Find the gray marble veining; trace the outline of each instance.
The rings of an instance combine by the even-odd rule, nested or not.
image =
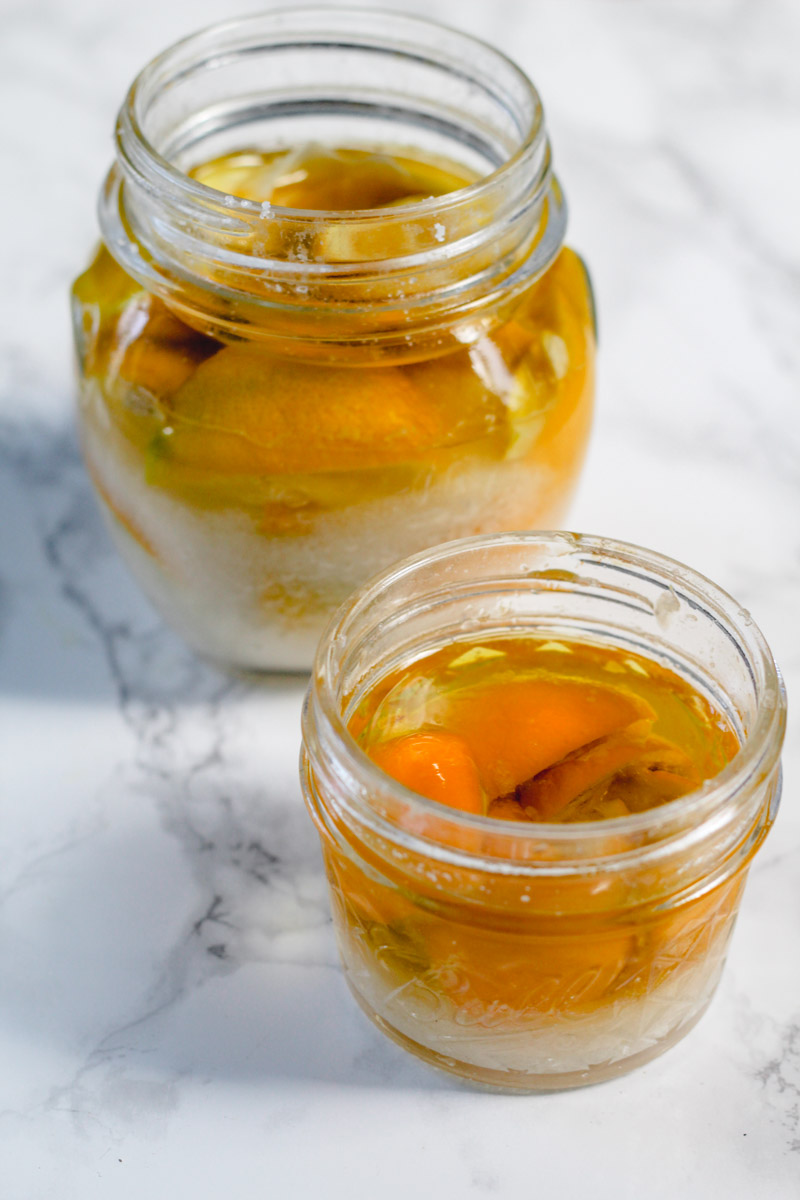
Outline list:
[[[4,6],[0,44],[0,129],[3,290],[0,367],[0,1165],[7,1200],[199,1195],[367,1196],[379,1177],[382,1195],[626,1197],[793,1200],[800,1192],[800,738],[791,714],[782,815],[754,866],[722,987],[709,1013],[685,1043],[641,1072],[599,1089],[532,1099],[479,1095],[428,1072],[379,1037],[354,1008],[339,974],[315,834],[301,803],[296,768],[303,682],[286,677],[259,688],[221,676],[196,660],[154,615],[111,550],[73,435],[67,289],[94,236],[94,194],[110,157],[109,131],[126,82],[150,55],[180,34],[238,9],[230,3],[42,3]],[[800,8],[791,0],[570,0],[532,3],[434,0],[426,11],[498,42],[528,68],[545,97],[558,167],[572,203],[571,239],[592,264],[601,314],[601,380],[595,439],[572,525],[655,546],[703,570],[749,605],[771,642],[793,695],[800,678],[800,231],[798,193]]]

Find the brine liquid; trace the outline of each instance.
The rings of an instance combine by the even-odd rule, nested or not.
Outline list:
[[[659,806],[697,787],[725,766],[739,747],[734,732],[706,698],[675,673],[629,650],[573,642],[519,638],[448,647],[414,663],[364,702],[351,726],[363,747],[384,770],[409,788],[457,809],[505,819],[568,823],[625,816]]]
[[[234,196],[280,207],[310,210],[355,211],[411,203],[448,193],[474,182],[475,176],[456,163],[427,160],[414,151],[368,149],[307,144],[279,151],[240,150],[202,164],[190,172],[192,177],[207,186]]]

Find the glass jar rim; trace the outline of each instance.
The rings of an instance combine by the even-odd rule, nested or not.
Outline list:
[[[324,723],[335,744],[343,777],[351,784],[361,779],[364,794],[393,796],[416,819],[434,818],[440,826],[533,844],[546,842],[562,849],[648,833],[656,839],[619,852],[597,853],[605,868],[617,862],[623,867],[635,855],[654,860],[675,852],[677,840],[682,852],[707,833],[710,825],[731,820],[732,799],[745,793],[749,786],[768,779],[777,767],[786,723],[786,699],[783,681],[764,636],[747,611],[734,598],[698,571],[653,550],[607,538],[559,531],[523,532],[461,538],[405,559],[374,577],[335,613],[320,640],[303,714],[304,741],[307,748],[317,726]],[[679,590],[691,607],[712,605],[715,623],[732,639],[758,692],[758,712],[737,753],[722,771],[685,795],[650,811],[605,820],[570,824],[509,821],[459,811],[415,793],[387,776],[357,743],[341,713],[336,696],[336,654],[347,644],[348,629],[364,610],[395,583],[426,567],[467,553],[493,547],[545,547],[583,552],[587,562],[616,559],[620,570]],[[424,839],[384,817],[368,802],[354,806],[360,822],[380,836],[409,850],[424,848],[425,856],[473,868],[478,855]],[[563,859],[552,864],[540,860],[528,865],[535,874],[564,873],[569,863]],[[526,862],[515,860],[506,865],[514,874],[525,873]],[[503,872],[504,860],[491,859],[491,870]],[[316,767],[305,749],[305,775]],[[586,869],[586,855],[579,856],[582,869]]]
[[[155,75],[179,60],[185,54],[199,49],[210,39],[233,33],[280,33],[282,22],[288,19],[294,24],[308,23],[311,28],[323,18],[327,23],[334,16],[337,22],[357,21],[356,28],[346,30],[352,38],[364,33],[366,24],[376,19],[375,34],[404,30],[419,34],[436,30],[475,48],[492,58],[523,85],[531,100],[531,118],[528,131],[517,150],[493,172],[463,187],[440,196],[393,206],[393,212],[408,209],[420,214],[439,212],[482,197],[493,187],[497,176],[513,170],[535,147],[543,132],[543,107],[539,93],[524,71],[508,56],[486,41],[441,22],[392,10],[373,11],[355,6],[326,6],[309,5],[296,8],[286,6],[210,24],[173,43],[148,62],[137,74],[129,88],[119,114],[115,131],[115,140],[122,158],[130,159],[130,136],[150,161],[153,169],[173,188],[201,202],[219,202],[220,191],[192,178],[162,155],[144,132],[138,111],[140,99]],[[269,205],[276,215],[302,222],[330,222],[339,225],[386,217],[386,206],[349,210],[307,209]],[[231,210],[255,213],[263,207],[259,202],[229,195]],[[317,27],[315,37],[322,36]]]
[[[116,122],[116,159],[102,188],[97,211],[106,246],[123,269],[190,323],[215,336],[271,342],[284,354],[308,353],[338,361],[349,345],[352,358],[401,356],[472,344],[503,319],[526,289],[550,267],[563,243],[568,210],[555,176],[539,93],[523,71],[502,53],[478,39],[420,17],[354,8],[325,7],[275,10],[211,26],[172,45],[146,65],[131,85]],[[189,155],[214,159],[235,132],[259,124],[255,145],[316,136],[332,116],[356,120],[354,144],[373,145],[375,129],[428,130],[438,147],[475,156],[481,173],[475,182],[442,195],[405,204],[342,211],[295,209],[238,197],[200,182],[189,174]]]

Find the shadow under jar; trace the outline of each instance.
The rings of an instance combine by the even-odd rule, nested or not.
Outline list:
[[[639,548],[595,538],[533,533],[466,539],[411,559],[369,584],[341,611],[322,639],[306,703],[301,771],[306,800],[321,838],[337,935],[347,981],[358,1003],[383,1032],[431,1064],[485,1085],[534,1091],[584,1085],[617,1076],[657,1056],[687,1033],[706,1009],[718,982],[750,861],[775,819],[786,708],[782,685],[768,648],[748,614],[720,589],[684,566]],[[626,815],[559,824],[552,816],[532,822],[457,810],[416,793],[379,769],[363,748],[364,714],[395,679],[419,681],[419,664],[452,650],[454,666],[473,659],[470,670],[483,669],[480,659],[529,637],[552,653],[572,645],[629,665],[632,683],[615,673],[630,700],[643,677],[671,678],[698,711],[711,715],[710,740],[732,738],[735,751],[720,771],[673,800]]]
[[[526,76],[504,56],[467,36],[420,20],[384,13],[328,9],[275,12],[223,24],[182,41],[152,61],[135,81],[118,116],[116,158],[100,198],[101,247],[72,292],[80,381],[80,425],[86,463],[128,565],[161,612],[200,653],[224,666],[241,669],[308,669],[324,622],[352,589],[395,559],[455,537],[507,529],[558,527],[580,470],[589,433],[593,394],[594,324],[590,285],[580,258],[563,246],[566,206],[553,174],[540,99]]]

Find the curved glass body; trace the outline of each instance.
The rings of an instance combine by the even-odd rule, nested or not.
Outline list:
[[[659,1054],[683,1036],[704,1012],[718,982],[749,864],[774,818],[779,796],[779,760],[786,706],[774,663],[752,619],[713,584],[678,564],[632,546],[564,534],[502,535],[453,543],[399,565],[359,593],[329,628],[319,650],[304,716],[303,780],[307,803],[320,832],[344,972],[357,1001],[382,1030],[428,1062],[487,1085],[532,1090],[577,1086],[616,1076]],[[528,637],[549,648],[586,645],[637,672],[684,681],[677,693],[698,696],[697,714],[720,714],[710,740],[733,736],[740,749],[714,776],[656,807],[564,823],[540,811],[535,820],[495,819],[478,810],[460,811],[415,793],[384,773],[362,749],[363,714],[396,678],[416,680],[420,663],[440,662],[445,649],[483,647],[517,647]],[[507,721],[509,743],[514,742],[513,713]]]
[[[553,174],[539,96],[509,61],[479,42],[422,21],[362,11],[320,9],[247,18],[198,34],[161,55],[137,78],[119,115],[116,162],[100,199],[103,245],[72,291],[81,388],[80,426],[87,465],[124,556],[160,610],[201,653],[230,668],[308,669],[324,621],[351,590],[393,560],[453,537],[498,530],[559,525],[579,473],[589,433],[593,395],[594,323],[590,286],[581,260],[563,244],[566,207]]]

